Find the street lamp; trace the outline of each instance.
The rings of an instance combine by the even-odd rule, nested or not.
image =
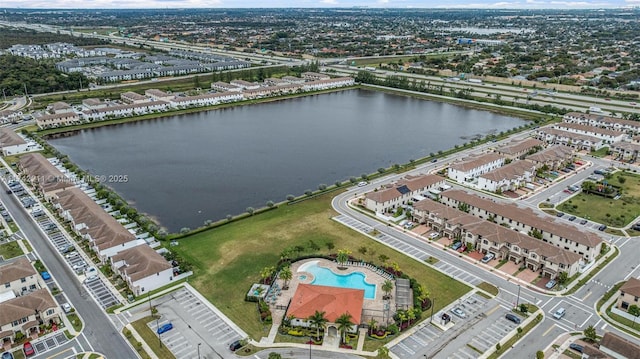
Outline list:
[[[312,343],[313,342],[312,339],[311,335],[308,337],[310,338],[309,343],[309,359],[311,359]]]
[[[202,343],[198,343],[197,348],[198,355],[198,359],[200,359],[200,347]]]
[[[431,319],[430,321],[432,324],[433,320],[434,311],[435,303],[435,298],[436,297],[432,298],[431,309]]]

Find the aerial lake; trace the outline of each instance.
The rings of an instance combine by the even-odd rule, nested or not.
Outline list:
[[[107,184],[141,212],[146,213],[174,233],[184,227],[197,228],[207,220],[219,220],[230,214],[239,214],[249,207],[263,207],[268,200],[276,202],[284,200],[288,194],[299,195],[309,189],[314,190],[322,183],[327,185],[398,163],[404,163],[469,141],[473,138],[503,131],[525,124],[524,120],[456,106],[367,90],[349,90],[248,106],[241,106],[84,130],[70,136],[50,140],[51,144],[82,168],[95,175],[118,180]],[[112,176],[127,175],[127,181]]]

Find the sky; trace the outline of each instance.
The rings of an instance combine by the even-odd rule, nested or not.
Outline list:
[[[525,9],[578,9],[611,8],[640,6],[640,0],[594,0],[572,1],[548,0],[451,0],[447,1],[437,0],[138,0],[134,1],[126,0],[0,0],[0,7],[7,8],[50,9],[55,8],[65,9],[82,8],[96,9],[165,8],[279,8],[293,7],[316,8],[365,6],[373,8],[463,8],[500,9],[510,8]]]

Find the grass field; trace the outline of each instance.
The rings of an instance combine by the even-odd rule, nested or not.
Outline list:
[[[260,269],[276,265],[284,249],[298,246],[300,255],[334,253],[339,249],[349,249],[357,257],[378,263],[380,255],[387,255],[389,263],[396,262],[404,272],[416,279],[438,298],[436,310],[441,308],[467,292],[470,288],[430,268],[423,263],[416,261],[351,230],[329,219],[335,214],[330,205],[331,195],[325,195],[293,205],[284,205],[277,209],[250,218],[180,239],[179,246],[170,247],[192,263],[194,267],[194,276],[190,281],[201,293],[256,340],[267,334],[270,327],[263,327],[258,318],[255,303],[244,302],[244,297],[251,284],[260,280]]]
[[[13,241],[0,245],[0,255],[4,260],[16,257],[22,255],[23,253],[17,242],[18,241]]]
[[[629,173],[617,172],[609,181],[610,184],[622,187],[622,195],[620,199],[616,200],[592,194],[580,193],[556,207],[564,212],[573,214],[580,217],[585,218],[613,227],[624,227],[637,217],[640,216],[640,176]]]

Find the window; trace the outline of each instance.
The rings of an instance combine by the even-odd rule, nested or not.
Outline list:
[[[50,309],[46,311],[46,315],[49,316],[50,316],[54,314],[54,310],[52,309]]]
[[[10,286],[11,286],[9,282],[8,282],[6,283],[5,284],[5,288],[10,288]]]
[[[635,302],[638,302],[639,297],[635,296],[634,299]]]
[[[487,240],[483,240],[483,244],[488,244],[488,241]]]
[[[530,257],[534,259],[538,258],[537,257],[537,255],[533,253],[531,253]]]
[[[625,310],[627,310],[629,306],[629,303],[623,301],[621,304],[621,308]]]
[[[21,283],[22,283],[26,282],[26,278],[22,277],[24,278],[21,278]]]

